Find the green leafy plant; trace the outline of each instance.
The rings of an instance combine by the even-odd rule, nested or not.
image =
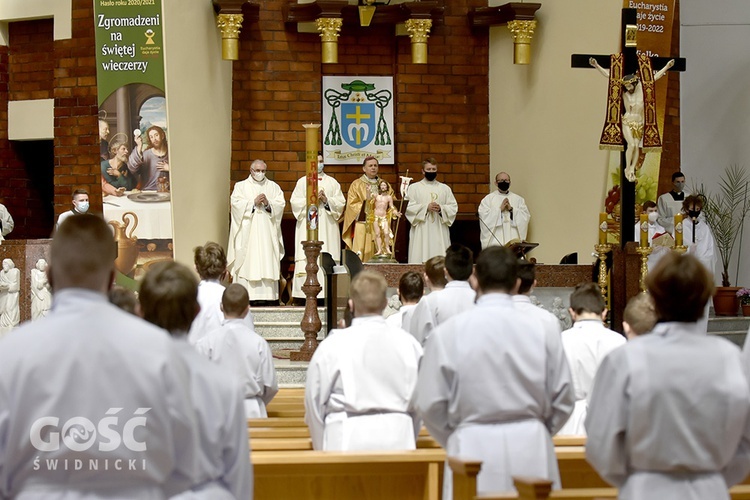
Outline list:
[[[706,192],[702,185],[696,192],[704,198],[703,213],[716,241],[716,247],[720,255],[722,266],[722,286],[730,286],[729,275],[729,267],[733,251],[739,237],[740,244],[735,279],[736,282],[739,271],[739,256],[741,256],[741,242],[745,219],[750,209],[750,204],[748,200],[748,191],[750,179],[745,168],[735,164],[727,167],[719,178],[719,188],[717,193]]]

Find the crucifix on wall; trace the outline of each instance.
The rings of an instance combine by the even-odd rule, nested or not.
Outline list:
[[[638,53],[637,40],[637,9],[623,8],[622,13],[621,50],[620,54],[604,55],[576,54],[571,55],[571,65],[575,68],[594,68],[608,78],[607,113],[600,140],[600,149],[621,150],[620,186],[621,190],[621,221],[635,221],[635,191],[636,169],[641,151],[645,153],[662,150],[656,115],[656,101],[655,82],[669,71],[685,71],[685,59],[679,58],[651,57],[644,52]],[[620,223],[620,244],[635,240],[632,224]]]

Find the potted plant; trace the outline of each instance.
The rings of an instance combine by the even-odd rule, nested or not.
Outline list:
[[[735,164],[727,167],[719,178],[719,187],[718,192],[713,193],[705,191],[702,186],[696,192],[704,198],[703,215],[713,234],[722,265],[722,287],[717,288],[717,292],[714,298],[714,308],[717,315],[737,315],[739,298],[737,296],[738,287],[731,287],[730,276],[730,265],[735,245],[739,239],[740,245],[738,249],[735,270],[735,281],[737,280],[741,255],[741,245],[745,219],[750,209],[748,201],[748,191],[750,179],[745,168]]]
[[[739,289],[736,293],[736,295],[739,299],[742,310],[743,316],[750,317],[750,289],[744,287]]]

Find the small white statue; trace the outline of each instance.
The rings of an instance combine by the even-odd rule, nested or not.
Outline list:
[[[560,323],[562,330],[566,330],[572,327],[572,320],[568,311],[563,304],[563,299],[559,297],[555,297],[552,304],[552,312],[558,319]]]
[[[45,259],[39,259],[36,264],[35,268],[31,270],[31,319],[34,320],[46,316],[51,306],[52,301],[51,290],[47,274],[47,263]]]
[[[20,323],[19,293],[20,287],[20,270],[16,269],[14,262],[10,259],[4,259],[2,262],[2,271],[0,271],[0,333],[5,333],[9,331]]]

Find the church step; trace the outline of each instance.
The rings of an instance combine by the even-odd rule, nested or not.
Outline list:
[[[306,373],[309,362],[293,362],[286,360],[274,359],[274,363],[276,371],[279,387],[286,388],[301,388],[305,387]]]
[[[708,325],[708,332],[735,331],[739,331],[744,330],[746,333],[750,325],[750,318],[740,317],[709,316]]]
[[[251,310],[255,324],[267,322],[279,322],[286,321],[299,323],[303,317],[305,308],[296,306],[280,306],[278,307],[252,307]],[[325,307],[318,307],[318,311],[321,321],[325,319]]]

